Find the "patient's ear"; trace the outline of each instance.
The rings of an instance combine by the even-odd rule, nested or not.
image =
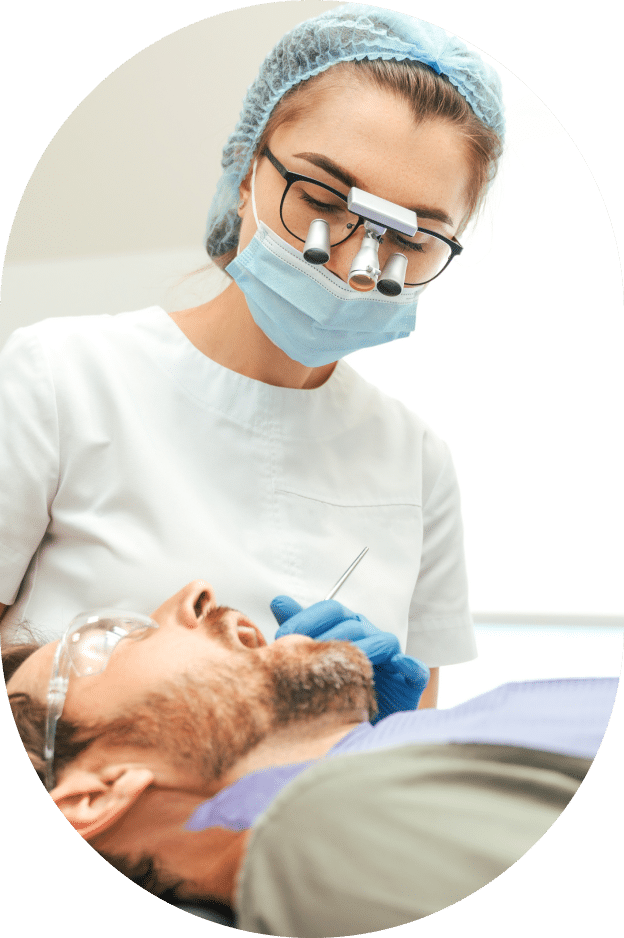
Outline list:
[[[153,771],[142,767],[121,765],[108,767],[98,772],[70,766],[65,772],[61,781],[49,794],[72,825],[85,839],[89,839],[107,829],[128,811],[154,779]]]

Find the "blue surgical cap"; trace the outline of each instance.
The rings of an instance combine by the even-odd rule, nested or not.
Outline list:
[[[256,79],[248,89],[237,126],[225,145],[222,158],[223,171],[210,208],[206,234],[206,248],[210,256],[218,257],[238,246],[240,219],[237,213],[240,185],[248,171],[262,133],[275,106],[289,89],[340,62],[366,59],[407,60],[419,62],[446,76],[468,102],[479,119],[503,138],[504,122],[500,80],[497,73],[459,39],[432,24],[405,14],[363,4],[347,3],[301,23],[283,37],[264,61]]]

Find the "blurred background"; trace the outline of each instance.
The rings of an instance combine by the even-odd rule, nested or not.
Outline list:
[[[480,654],[477,661],[445,670],[440,702],[444,707],[509,679],[619,673],[624,629],[622,601],[624,473],[620,424],[623,392],[621,279],[616,245],[606,208],[583,156],[554,115],[519,78],[492,60],[502,77],[508,120],[507,152],[482,217],[463,238],[464,254],[420,299],[416,330],[410,338],[348,356],[356,370],[419,413],[451,446],[461,486],[469,576]],[[236,122],[244,93],[269,49],[294,24],[338,4],[301,0],[259,5],[220,14],[178,30],[133,56],[96,87],[61,126],[39,161],[22,197],[9,238],[2,283],[0,346],[15,328],[51,316],[113,313],[157,304],[170,311],[201,303],[224,287],[224,274],[207,266],[202,244],[207,211],[220,168],[221,149]],[[236,68],[231,68],[222,50],[237,49]]]

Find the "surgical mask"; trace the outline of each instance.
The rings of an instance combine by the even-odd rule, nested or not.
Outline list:
[[[316,367],[328,364],[354,351],[406,337],[414,330],[418,297],[423,287],[406,288],[398,297],[387,297],[375,291],[364,296],[350,287],[330,271],[313,265],[304,260],[302,253],[283,240],[258,218],[255,200],[255,163],[252,175],[251,199],[257,230],[248,246],[227,266],[226,270],[243,292],[253,319],[271,341],[291,358],[308,367]]]

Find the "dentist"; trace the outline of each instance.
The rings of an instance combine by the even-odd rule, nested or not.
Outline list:
[[[210,209],[206,241],[208,256],[232,278],[222,294],[201,306],[169,314],[158,308],[114,315],[49,319],[15,332],[2,352],[0,391],[0,606],[3,632],[16,635],[24,618],[45,641],[59,637],[74,614],[106,604],[146,613],[188,579],[208,577],[217,592],[248,612],[270,641],[277,620],[281,630],[348,639],[357,621],[393,634],[397,650],[424,661],[432,674],[420,705],[436,706],[439,666],[470,660],[476,653],[468,599],[458,487],[448,448],[421,419],[362,379],[343,359],[349,352],[405,337],[414,329],[419,295],[463,250],[458,239],[484,197],[501,154],[503,121],[497,74],[459,40],[419,19],[366,5],[346,3],[298,26],[280,40],[247,93],[239,121],[223,152],[223,173]],[[414,234],[386,225],[371,236],[370,219],[353,196],[369,195],[418,219]],[[340,594],[349,608],[317,601],[365,545],[370,552]],[[358,279],[355,260],[373,237],[372,260]],[[320,219],[324,237],[310,240],[310,225]]]

